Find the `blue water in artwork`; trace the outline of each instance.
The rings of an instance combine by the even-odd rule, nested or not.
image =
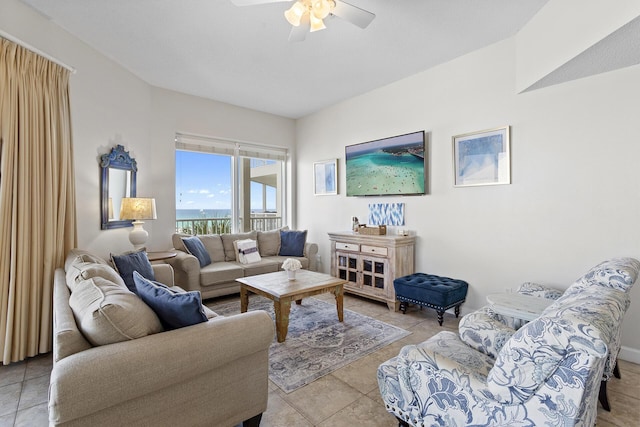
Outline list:
[[[371,153],[366,153],[346,159],[346,177],[347,195],[352,196],[364,195],[421,194],[425,192],[424,159],[416,155],[408,153],[396,154],[378,151]]]

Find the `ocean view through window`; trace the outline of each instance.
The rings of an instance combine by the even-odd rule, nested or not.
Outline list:
[[[176,231],[189,234],[214,234],[276,229],[285,224],[283,217],[284,185],[284,161],[286,157],[286,150],[261,146],[255,146],[203,138],[194,141],[181,135],[176,137]]]

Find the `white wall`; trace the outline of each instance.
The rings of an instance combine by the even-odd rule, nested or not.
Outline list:
[[[158,218],[151,224],[149,246],[153,249],[165,249],[170,246],[171,236],[175,229],[175,133],[180,132],[208,136],[236,141],[249,142],[287,147],[291,153],[295,153],[295,120],[246,109],[161,89],[153,88],[152,94],[151,143],[151,161],[149,172],[154,185],[153,195],[156,199]],[[287,202],[288,216],[291,219],[293,202],[290,198]],[[288,162],[288,176],[293,176],[292,162]]]
[[[319,243],[324,271],[330,269],[328,231],[348,230],[352,216],[366,219],[369,202],[405,202],[407,227],[417,233],[416,270],[468,280],[470,287],[463,313],[484,306],[486,294],[512,288],[527,280],[565,288],[597,263],[612,256],[640,256],[640,227],[635,226],[640,214],[638,163],[640,145],[636,141],[639,129],[640,66],[629,68],[519,95],[516,91],[516,40],[510,39],[299,120],[297,133],[298,191],[298,223],[309,230],[309,239]],[[345,196],[344,145],[425,129],[430,135],[428,164],[430,194],[426,196],[357,198]],[[505,125],[511,125],[512,185],[453,188],[452,136]],[[339,196],[313,197],[312,162],[335,157],[339,158]],[[640,302],[633,303],[627,315],[623,332],[623,357],[640,363],[640,335],[635,327],[640,321]],[[640,285],[632,290],[632,301],[640,297]]]
[[[103,256],[132,249],[128,239],[129,228],[110,230],[100,230],[100,179],[99,160],[101,155],[109,152],[115,144],[122,144],[138,164],[137,191],[138,196],[157,197],[158,220],[146,222],[144,226],[150,233],[148,247],[152,250],[162,250],[171,247],[171,235],[175,228],[175,185],[174,170],[175,154],[174,135],[179,131],[243,141],[272,144],[288,147],[294,155],[295,121],[284,118],[152,87],[123,68],[72,36],[18,0],[0,0],[0,29],[76,68],[78,72],[70,78],[71,108],[76,180],[78,247],[93,251]],[[289,176],[293,176],[296,168],[289,162]],[[287,202],[290,215],[293,211],[293,200]]]

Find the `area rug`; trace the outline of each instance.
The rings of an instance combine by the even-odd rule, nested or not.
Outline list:
[[[344,322],[338,322],[335,303],[328,303],[315,298],[303,299],[302,305],[292,304],[288,332],[285,343],[278,343],[274,335],[274,340],[270,347],[269,358],[269,379],[285,392],[289,393],[361,358],[411,333],[408,331],[349,310],[344,309]],[[220,315],[231,315],[240,313],[240,300],[217,304],[207,304],[210,308]],[[261,296],[251,295],[248,310],[265,310],[274,318],[273,302]]]

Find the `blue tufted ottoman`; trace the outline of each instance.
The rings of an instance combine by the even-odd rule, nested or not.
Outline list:
[[[468,288],[468,283],[464,281],[455,279],[422,273],[416,273],[410,275],[398,278],[394,280],[394,286],[397,300],[400,301],[400,309],[404,314],[406,311],[407,303],[413,303],[435,309],[438,315],[438,323],[442,326],[444,312],[451,307],[455,307],[455,316],[459,317],[460,306],[465,300]]]

